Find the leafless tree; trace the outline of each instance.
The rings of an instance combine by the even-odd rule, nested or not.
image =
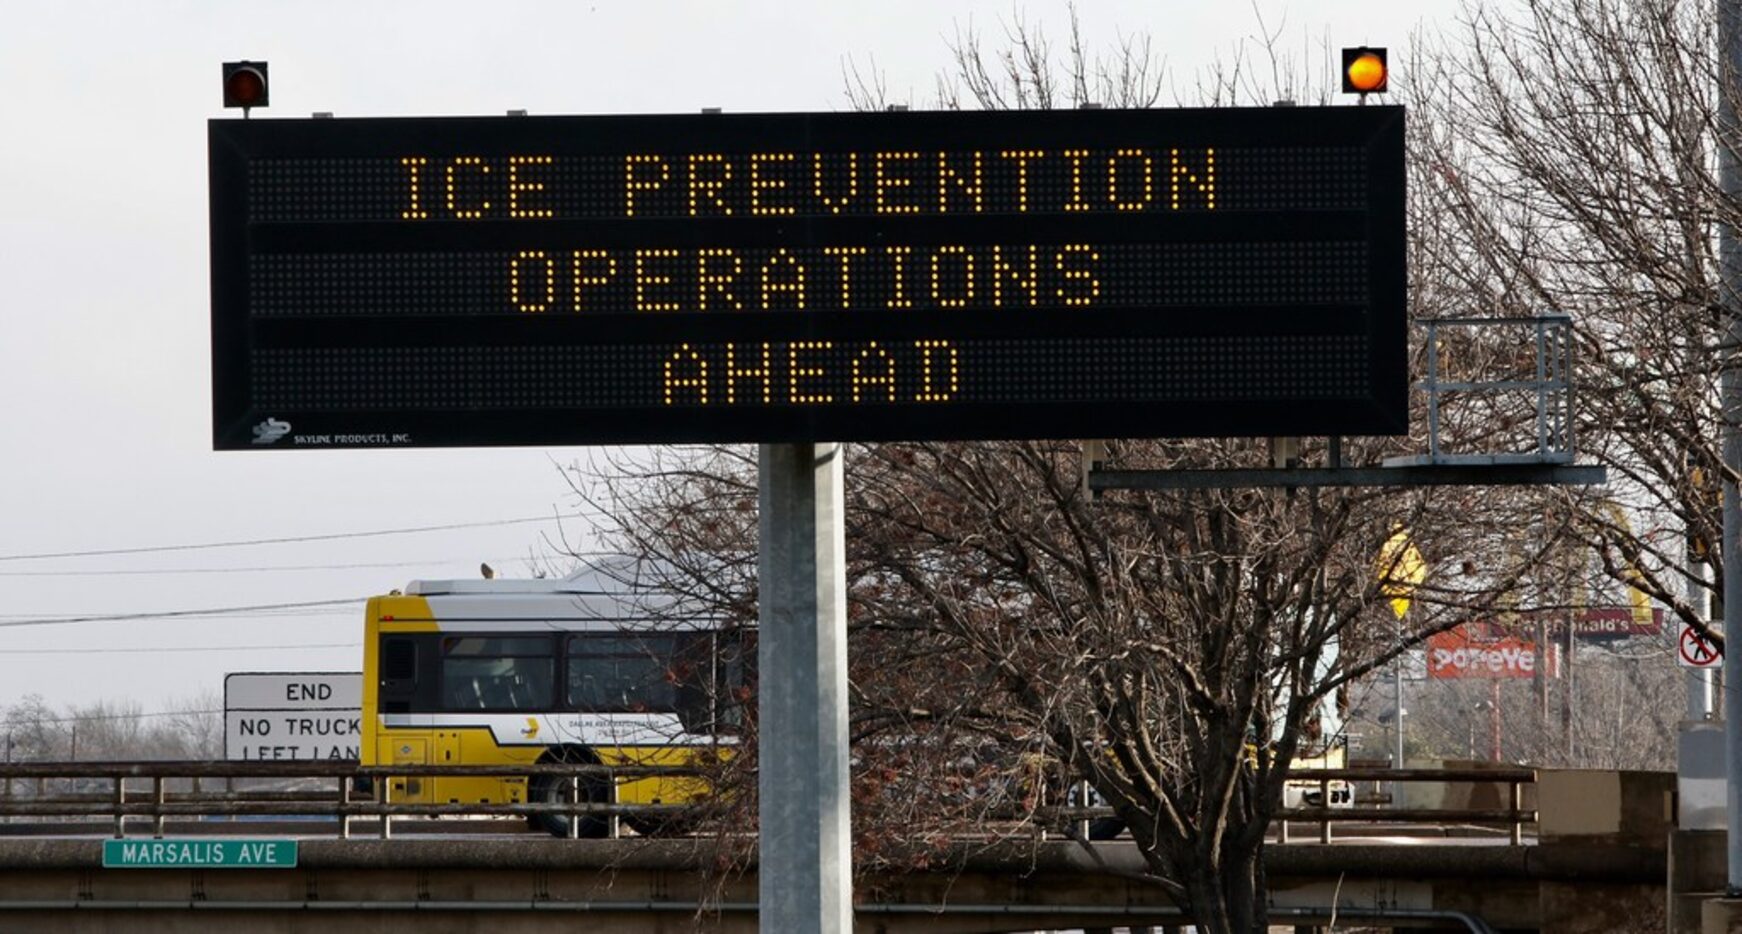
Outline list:
[[[1678,671],[1664,656],[1668,647],[1659,638],[1641,637],[1614,643],[1576,641],[1570,665],[1563,654],[1559,676],[1539,686],[1527,678],[1499,681],[1499,755],[1505,762],[1552,768],[1631,769],[1660,770],[1674,767],[1674,725],[1680,717]],[[1411,749],[1424,759],[1487,760],[1493,753],[1493,683],[1485,678],[1440,681],[1424,680],[1411,686]]]
[[[1414,256],[1446,309],[1479,316],[1569,314],[1576,321],[1582,444],[1610,469],[1613,499],[1579,503],[1579,525],[1612,577],[1641,587],[1689,623],[1704,624],[1702,592],[1710,588],[1687,553],[1689,542],[1718,542],[1717,481],[1722,475],[1716,383],[1726,309],[1718,290],[1717,228],[1740,219],[1716,183],[1720,90],[1733,94],[1716,69],[1714,5],[1673,0],[1533,0],[1516,7],[1475,7],[1460,28],[1402,73],[1412,102],[1410,146],[1418,223],[1429,232]],[[1708,559],[1722,565],[1717,548],[1701,548]]]
[[[42,695],[33,693],[24,696],[6,708],[5,717],[6,743],[5,758],[9,761],[25,761],[55,758],[65,745],[55,725],[56,716]]]
[[[1383,664],[1423,634],[1479,615],[1518,580],[1557,534],[1526,499],[1468,491],[1442,495],[1254,490],[1092,498],[1082,489],[1077,445],[1052,443],[876,444],[851,448],[847,495],[857,851],[862,866],[937,855],[894,844],[966,827],[1039,817],[1047,771],[1087,778],[1128,824],[1151,865],[1151,878],[1190,908],[1207,930],[1251,930],[1263,920],[1262,846],[1287,765],[1310,736],[1318,701]],[[603,522],[597,537],[641,561],[639,573],[698,608],[755,619],[755,487],[749,450],[726,447],[590,461],[578,466],[574,484]],[[1407,626],[1400,627],[1387,603],[1387,543],[1402,527],[1428,550],[1437,570],[1417,591]],[[1129,466],[1225,466],[1251,454],[1224,442],[1115,444],[1112,456]],[[1469,560],[1492,554],[1515,556],[1503,562]],[[747,786],[727,797],[751,801]]]
[[[217,759],[223,756],[222,700],[216,691],[209,691],[167,703],[165,710],[146,712],[136,699],[103,700],[56,710],[40,694],[27,695],[5,709],[4,723],[0,727],[11,740],[10,761],[87,760]]]
[[[142,716],[143,709],[136,699],[101,700],[68,709],[67,718],[70,732],[77,737],[77,758],[88,760],[120,760],[136,754],[146,746],[152,728]]]
[[[923,841],[970,824],[994,832],[1043,818],[1050,773],[1086,778],[1132,830],[1154,883],[1173,895],[1207,932],[1262,930],[1266,916],[1261,851],[1289,762],[1313,736],[1320,704],[1431,633],[1488,614],[1543,561],[1576,513],[1555,497],[1473,490],[1403,493],[1253,490],[1089,497],[1075,443],[871,444],[849,449],[847,488],[857,865],[932,858]],[[756,618],[754,455],[746,448],[714,447],[597,458],[575,466],[572,486],[601,519],[593,534],[689,609]],[[1040,32],[1016,21],[1001,52],[986,53],[975,30],[959,32],[939,96],[944,106],[1037,107],[1100,103],[1146,107],[1162,93],[1158,68],[1144,43],[1127,43],[1105,62],[1086,54],[1073,18],[1072,38],[1060,60]],[[1115,442],[1109,456],[1122,466],[1165,470],[1248,466],[1261,455],[1241,441]],[[1401,535],[1415,541],[1434,566],[1401,622],[1387,605],[1398,585]],[[1214,102],[1232,103],[1267,85],[1238,71],[1211,76]],[[849,96],[863,109],[889,103],[881,77],[853,74]],[[1448,287],[1416,288],[1416,316],[1443,314]],[[1408,445],[1376,440],[1350,444],[1349,458],[1368,463]],[[1491,341],[1469,346],[1470,366],[1508,360],[1511,349]],[[755,789],[744,785],[720,796],[748,808]],[[1304,99],[1307,87],[1291,80],[1278,94]],[[1275,32],[1259,39],[1275,62]]]
[[[224,758],[224,701],[220,691],[208,688],[193,695],[170,702],[164,718],[157,731],[162,736],[173,758],[195,760],[216,760]]]

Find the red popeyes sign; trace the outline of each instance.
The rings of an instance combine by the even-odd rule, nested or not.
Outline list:
[[[1474,638],[1459,627],[1430,636],[1427,642],[1427,674],[1429,678],[1443,679],[1458,678],[1529,678],[1535,675],[1536,647],[1533,642],[1505,637],[1492,639]],[[1545,674],[1550,677],[1558,677],[1558,653],[1555,646],[1549,646],[1545,655]]]

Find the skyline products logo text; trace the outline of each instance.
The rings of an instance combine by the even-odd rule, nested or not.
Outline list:
[[[292,445],[300,447],[360,447],[405,446],[412,444],[412,435],[408,433],[392,433],[292,434],[293,426],[287,421],[270,417],[252,427],[253,445],[272,445],[288,437]]]

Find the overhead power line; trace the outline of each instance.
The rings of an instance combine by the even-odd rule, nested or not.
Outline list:
[[[82,570],[56,570],[0,571],[0,577],[54,577],[197,574],[257,573],[262,572],[380,569],[404,567],[434,568],[456,564],[471,564],[479,560],[504,565],[520,560],[537,559],[536,555],[517,555],[512,557],[452,558],[390,562],[289,565],[270,565],[202,568],[145,568],[141,569],[105,568]],[[548,560],[634,557],[624,552],[595,550],[591,551],[559,552],[548,556]]]
[[[365,598],[358,597],[345,599],[169,611],[59,617],[40,617],[0,621],[0,627],[40,626],[77,623],[192,618],[259,613],[291,609],[344,606],[362,603]]]
[[[287,651],[338,648],[358,648],[362,644],[355,642],[317,643],[268,645],[180,646],[121,647],[111,648],[2,649],[0,655],[113,654],[171,653],[259,651]]]
[[[0,627],[35,626],[90,622],[103,622],[235,616],[308,616],[331,615],[336,607],[353,607],[367,600],[366,596],[338,599],[176,610],[123,613],[89,613],[44,615],[0,614]],[[620,552],[584,552],[564,557],[622,557]],[[319,610],[324,612],[305,612],[309,610]]]
[[[124,569],[120,568],[107,568],[80,570],[0,571],[0,577],[70,577],[93,576],[142,576],[253,573],[296,571],[364,570],[409,567],[430,568],[456,564],[474,564],[480,560],[498,564],[508,564],[526,556],[509,557],[463,558],[448,558],[417,561],[330,564],[270,565],[239,567],[169,568]]]
[[[0,561],[40,560],[172,552],[328,541],[525,524],[555,520],[582,518],[592,514],[583,512],[487,521],[377,530],[215,542],[41,553],[0,555]]]

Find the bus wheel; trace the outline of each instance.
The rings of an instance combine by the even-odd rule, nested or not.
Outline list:
[[[600,777],[592,775],[574,776],[538,775],[529,782],[529,801],[550,804],[567,804],[575,800],[575,785],[580,783],[578,800],[583,803],[609,803],[610,796],[607,783]],[[586,750],[574,747],[560,747],[551,750],[538,760],[539,764],[597,764],[598,759]],[[587,814],[578,816],[579,824],[576,836],[583,838],[602,838],[608,835],[609,823],[603,815]],[[569,838],[571,817],[566,814],[548,813],[537,815],[536,824],[554,837]]]
[[[1115,839],[1127,828],[1124,821],[1117,817],[1092,818],[1088,821],[1087,832],[1089,841],[1103,841]],[[1087,796],[1083,794],[1085,787],[1082,783],[1073,783],[1067,794],[1067,803],[1074,807],[1089,806],[1103,806],[1107,802],[1092,788],[1087,788]],[[1073,832],[1073,828],[1066,827],[1063,832],[1068,836]]]
[[[1103,841],[1115,839],[1126,829],[1123,821],[1117,818],[1100,818],[1089,821],[1089,840],[1094,841]]]

